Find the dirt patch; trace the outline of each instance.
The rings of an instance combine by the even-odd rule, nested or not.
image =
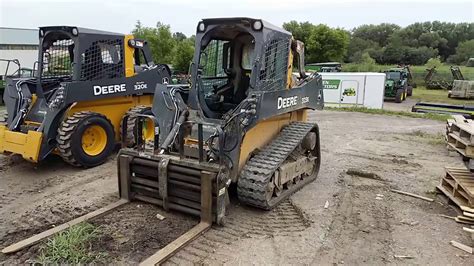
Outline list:
[[[162,209],[150,204],[140,203],[130,203],[107,215],[93,220],[91,223],[99,227],[102,235],[97,246],[101,252],[107,253],[108,263],[133,264],[137,264],[153,254],[189,230],[200,221],[198,218],[185,215],[180,213],[170,212],[166,212]],[[162,221],[157,218],[158,213],[167,217]]]
[[[390,187],[420,195],[432,192],[443,174],[445,166],[463,167],[462,160],[457,156],[449,156],[444,146],[424,140],[445,132],[445,123],[429,120],[368,114],[323,111],[310,113],[309,118],[318,123],[321,131],[322,165],[318,178],[272,211],[262,211],[232,202],[225,227],[215,226],[169,260],[168,264],[299,264],[309,265],[322,264],[423,264],[474,265],[474,256],[464,257],[465,253],[449,245],[449,241],[453,240],[473,246],[469,235],[462,231],[462,226],[449,219],[443,218],[439,214],[452,216],[457,214],[440,195],[430,202],[390,192]],[[66,165],[58,159],[52,158],[37,166],[21,161],[6,165],[0,173],[0,242],[2,246],[108,204],[118,199],[117,188],[116,163],[113,159],[101,166],[91,169],[77,169]],[[131,203],[117,211],[92,222],[104,229],[104,235],[99,244],[103,252],[109,253],[110,263],[136,264],[197,223],[195,219],[175,213],[165,213],[160,208],[140,203]],[[7,264],[23,263],[36,256],[38,245],[10,257],[0,256],[0,262]],[[167,217],[163,222],[156,218],[157,212]],[[351,169],[365,171],[350,175],[346,172]],[[10,159],[0,156],[0,165]],[[378,177],[384,181],[362,177],[365,176]],[[413,257],[408,259],[399,256]]]

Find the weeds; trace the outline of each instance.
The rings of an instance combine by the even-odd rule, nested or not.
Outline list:
[[[374,109],[363,107],[343,107],[339,108],[335,107],[324,107],[324,109],[333,111],[356,112],[384,115],[399,116],[428,119],[446,122],[447,119],[450,118],[450,115],[427,113],[423,114],[419,113],[415,113],[400,111],[394,111],[382,109]]]
[[[38,260],[41,264],[79,264],[84,263],[99,262],[105,258],[105,254],[92,251],[91,247],[93,241],[98,239],[100,235],[98,228],[88,223],[82,223],[72,227],[65,231],[60,233],[49,239],[45,245],[41,248]]]
[[[419,130],[416,130],[408,134],[416,137],[421,138],[427,142],[428,143],[434,145],[441,145],[445,143],[444,135],[440,133],[434,134],[427,133]]]

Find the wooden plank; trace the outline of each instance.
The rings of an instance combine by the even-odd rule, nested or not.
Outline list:
[[[461,219],[457,217],[455,217],[455,221],[459,223],[465,224],[474,225],[474,222],[469,221]]]
[[[458,215],[457,218],[462,220],[472,222],[474,223],[474,218],[472,217],[465,216],[463,215]]]
[[[470,140],[466,140],[466,139],[459,136],[453,133],[451,133],[447,136],[449,137],[448,140],[449,143],[453,143],[456,147],[463,149],[466,149],[470,148],[472,149],[472,142],[471,144]],[[463,145],[461,146],[457,145],[455,142],[456,141],[460,143]],[[455,141],[453,141],[454,139]]]
[[[440,217],[446,218],[450,219],[455,220],[456,217],[446,215],[442,214],[439,214]]]
[[[457,248],[461,249],[462,250],[471,254],[473,254],[473,248],[458,242],[453,240],[454,241],[450,241],[450,244]]]
[[[439,184],[436,188],[442,192],[452,201],[457,205],[463,210],[463,207],[467,207],[468,209],[472,209],[463,204],[459,199],[455,197],[442,186],[440,185]]]
[[[474,213],[469,212],[465,211],[464,210],[463,215],[467,217],[474,218]]]
[[[153,255],[149,257],[138,265],[145,266],[149,266],[158,264],[168,259],[183,246],[189,243],[202,234],[208,230],[212,226],[207,223],[201,222],[190,230],[166,246]]]
[[[467,157],[468,157],[464,151],[465,150],[460,149],[456,147],[455,146],[454,144],[450,143],[448,143],[448,145],[462,155],[462,156]]]
[[[446,173],[455,181],[458,186],[454,186],[452,186],[456,188],[458,193],[459,193],[464,197],[465,197],[468,202],[472,203],[472,202],[474,198],[474,175],[468,170],[467,169],[463,170],[455,170],[446,168]],[[462,189],[462,192],[458,187],[459,185]]]
[[[466,133],[470,135],[473,135],[474,134],[474,130],[471,126],[466,124],[467,123],[455,123],[456,126],[459,127],[460,131],[464,131]]]
[[[463,230],[467,232],[472,233],[474,234],[474,229],[472,229],[467,227],[463,227]]]
[[[390,190],[393,192],[398,193],[404,195],[410,196],[413,197],[427,201],[431,202],[435,201],[433,199],[418,195],[411,193],[398,190],[392,189]]]
[[[461,210],[468,212],[474,213],[474,208],[472,208],[465,206],[460,206]]]
[[[466,168],[457,168],[449,167],[445,167],[445,170],[451,172],[464,173],[466,172]]]
[[[120,200],[82,216],[43,232],[13,244],[3,249],[1,252],[5,254],[12,253],[35,244],[48,237],[54,234],[64,230],[73,226],[80,223],[105,214],[110,211],[129,202],[129,201],[124,199],[120,199]]]
[[[447,119],[449,120],[453,120],[457,123],[464,123],[468,122],[469,119],[467,119],[462,115],[455,114],[451,116],[453,118],[451,119]]]

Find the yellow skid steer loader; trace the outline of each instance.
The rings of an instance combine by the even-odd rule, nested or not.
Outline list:
[[[57,153],[68,163],[79,166],[90,167],[103,163],[112,152],[115,146],[122,139],[120,125],[125,115],[129,115],[132,124],[135,119],[134,114],[150,113],[155,84],[169,83],[170,73],[168,66],[154,63],[146,41],[135,39],[132,35],[128,35],[68,26],[55,26],[39,28],[39,62],[36,77],[8,79],[4,94],[4,100],[8,114],[5,124],[0,124],[0,153],[8,153],[20,154],[27,160],[38,163],[51,153]],[[128,137],[132,137],[133,128],[129,128]],[[154,132],[149,131],[152,137]]]

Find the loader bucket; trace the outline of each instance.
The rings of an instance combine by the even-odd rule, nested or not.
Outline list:
[[[0,153],[12,153],[21,154],[23,158],[29,161],[33,162],[37,162],[39,157],[42,140],[43,136],[41,132],[33,131],[29,131],[26,133],[11,131],[4,125],[0,125]]]

